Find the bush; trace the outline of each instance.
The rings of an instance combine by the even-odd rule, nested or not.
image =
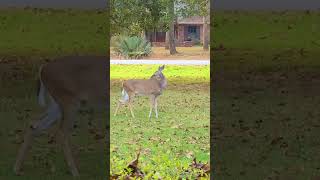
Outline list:
[[[120,36],[118,35],[114,35],[116,36],[112,36],[110,40],[110,47],[115,47],[117,43],[119,40]]]
[[[199,45],[197,46],[202,45],[202,41],[201,43],[200,38],[199,40],[196,34],[192,34],[191,33],[190,38],[194,45]]]
[[[117,54],[126,58],[131,58],[129,59],[135,58],[137,59],[142,57],[144,56],[148,56],[151,52],[151,44],[142,38],[137,36],[127,37],[122,37],[120,36],[115,43],[114,50]]]

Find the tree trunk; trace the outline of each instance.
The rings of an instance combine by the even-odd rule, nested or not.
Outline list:
[[[207,17],[203,17],[204,24],[203,25],[203,50],[207,51],[208,49],[209,51],[209,45],[208,30],[208,21]]]
[[[169,48],[169,33],[167,30],[165,40],[165,49],[168,50]]]
[[[206,6],[208,14],[208,15],[203,17],[204,24],[203,27],[203,48],[205,51],[209,50],[209,30],[208,32],[209,24],[208,26],[210,19],[209,21],[210,15],[210,1],[207,1],[207,5]]]
[[[170,0],[169,11],[170,20],[169,29],[169,42],[170,54],[173,55],[177,53],[175,44],[174,31],[175,18],[174,7],[174,0]]]
[[[141,34],[141,38],[145,40],[147,40],[146,37],[146,31],[142,31]]]

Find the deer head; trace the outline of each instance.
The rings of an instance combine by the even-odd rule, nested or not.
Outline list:
[[[158,81],[160,84],[161,90],[166,88],[167,84],[167,81],[163,73],[162,74],[163,69],[164,71],[165,65],[161,66],[159,66],[158,70],[152,75],[150,79],[154,79]]]

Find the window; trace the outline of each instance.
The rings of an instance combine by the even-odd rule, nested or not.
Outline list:
[[[196,31],[197,27],[195,26],[188,26],[188,31],[189,35],[191,33],[196,33]]]

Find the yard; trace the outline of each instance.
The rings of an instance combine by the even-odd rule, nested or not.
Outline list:
[[[184,172],[192,162],[193,158],[204,163],[210,163],[210,145],[209,141],[210,137],[209,129],[210,119],[209,66],[175,66],[167,65],[163,72],[168,80],[168,87],[159,98],[159,120],[154,117],[150,120],[148,119],[149,107],[149,101],[147,97],[136,97],[134,103],[134,110],[136,117],[132,119],[128,107],[121,109],[117,116],[111,116],[110,124],[111,130],[110,134],[111,142],[110,144],[111,148],[111,174],[116,174],[122,171],[130,161],[134,159],[139,149],[141,148],[141,153],[138,166],[147,176],[160,177],[167,179],[174,179],[178,177],[186,177],[190,174]],[[110,94],[111,108],[111,114],[114,113],[117,101],[120,97],[121,93],[121,83],[123,79],[138,78],[147,79],[157,70],[158,66],[152,65],[111,65],[111,90]]]
[[[319,69],[320,65],[319,56],[320,25],[318,19],[320,13],[304,11],[298,12],[287,11],[281,12],[257,12],[227,11],[215,13],[215,32],[213,42],[217,48],[214,52],[213,87],[214,116],[211,126],[214,157],[215,161],[214,172],[214,178],[221,179],[318,179],[320,175],[319,160],[319,150],[320,146],[319,135],[319,108],[320,76]],[[218,46],[223,46],[225,50],[219,50]]]
[[[62,150],[53,137],[55,129],[37,138],[28,154],[24,164],[24,175],[20,177],[13,174],[13,167],[18,149],[21,145],[24,132],[29,123],[37,119],[43,110],[37,105],[36,88],[36,81],[40,65],[57,56],[63,56],[73,54],[83,54],[104,55],[108,46],[105,40],[106,28],[108,27],[105,12],[95,11],[85,11],[71,10],[65,11],[26,8],[28,9],[15,9],[1,10],[0,21],[4,26],[0,26],[0,31],[3,36],[0,43],[0,95],[0,114],[3,124],[0,129],[1,154],[0,165],[0,179],[33,179],[37,177],[41,179],[70,179],[71,175],[65,162]],[[145,97],[136,100],[135,112],[138,117],[134,120],[124,115],[124,109],[116,118],[112,118],[111,126],[112,150],[111,167],[113,167],[112,172],[116,172],[123,167],[135,157],[138,144],[138,138],[143,150],[139,165],[146,173],[156,168],[156,164],[161,164],[162,169],[157,171],[162,176],[169,174],[173,176],[172,171],[165,164],[180,171],[175,172],[176,177],[183,167],[188,166],[192,161],[193,156],[204,162],[209,162],[209,67],[167,67],[165,73],[169,80],[169,85],[168,89],[159,100],[159,119],[155,121],[149,121],[145,118],[147,106]],[[92,128],[88,126],[89,113],[83,110],[78,117],[72,138],[73,149],[79,168],[81,179],[103,179],[106,175],[107,150],[104,139],[97,139]],[[113,112],[114,104],[120,93],[120,79],[133,78],[138,77],[143,78],[147,77],[149,73],[153,73],[155,67],[131,66],[126,69],[122,67],[118,69],[113,66],[112,81],[111,111]],[[105,113],[98,111],[95,115],[96,120],[105,119]],[[178,139],[173,139],[168,137],[175,134]],[[178,161],[173,161],[164,158],[174,158]],[[145,133],[145,138],[141,138],[141,132]],[[153,161],[148,168],[146,163]],[[149,127],[154,127],[158,127],[153,131]],[[128,144],[131,140],[137,144]],[[118,135],[119,141],[114,141]],[[133,132],[138,136],[132,136]]]

